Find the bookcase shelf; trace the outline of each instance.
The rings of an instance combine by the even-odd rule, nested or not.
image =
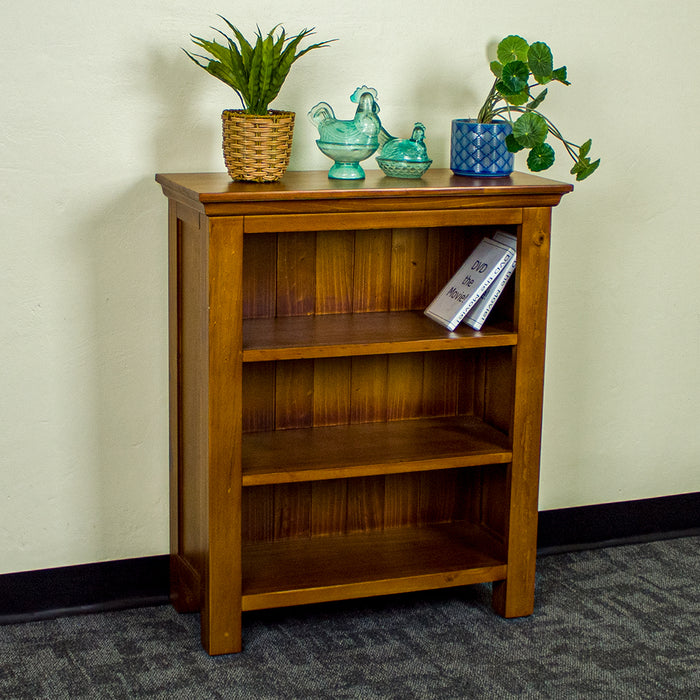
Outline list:
[[[169,203],[171,600],[178,611],[200,611],[202,643],[210,655],[241,651],[243,642],[242,611],[486,582],[493,583],[493,610],[506,617],[529,615],[533,609],[539,461],[551,209],[572,186],[521,173],[494,179],[456,178],[448,171],[431,169],[420,181],[401,181],[368,171],[364,182],[331,181],[324,173],[289,173],[277,184],[234,183],[224,174],[157,175]],[[517,236],[518,267],[481,332],[460,326],[452,333],[427,318],[422,311],[483,238],[500,229]]]
[[[466,326],[458,327],[453,333],[445,330],[418,311],[383,312],[310,316],[295,316],[283,318],[244,320],[243,325],[243,362],[366,355],[444,350],[449,349],[508,346],[517,344],[517,336],[508,325],[492,326],[476,332]]]
[[[503,546],[487,532],[463,523],[388,529],[380,532],[362,533],[310,539],[297,539],[244,546],[243,593],[243,610],[277,607],[301,603],[318,602],[480,583],[504,579],[506,574],[505,561],[494,556],[493,552]],[[308,571],[316,572],[314,578],[309,580]]]
[[[382,422],[288,430],[244,433],[242,445],[242,486],[251,486],[434,470],[510,462],[512,455],[507,437],[474,416],[425,420]]]

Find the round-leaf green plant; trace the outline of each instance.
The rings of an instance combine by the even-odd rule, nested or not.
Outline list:
[[[567,140],[548,117],[544,116],[539,109],[547,94],[547,88],[542,89],[536,96],[532,91],[536,88],[555,81],[569,86],[566,67],[555,68],[552,53],[548,45],[543,42],[528,43],[523,37],[512,35],[501,40],[497,49],[497,60],[491,62],[490,67],[496,79],[478,115],[477,122],[490,123],[496,120],[505,120],[512,124],[512,132],[506,139],[507,148],[514,153],[524,149],[530,149],[526,163],[531,171],[540,171],[549,168],[555,161],[554,149],[546,141],[549,135],[559,140],[574,162],[570,172],[575,175],[577,180],[583,180],[594,172],[601,160],[590,161],[591,139],[580,145]]]
[[[234,37],[212,26],[225,40],[225,44],[191,35],[194,44],[207,52],[209,56],[184,51],[191,60],[210,74],[230,86],[238,96],[246,113],[265,116],[269,111],[269,105],[277,96],[290,71],[292,64],[309,51],[327,46],[332,40],[315,43],[300,50],[302,40],[314,33],[314,28],[305,29],[290,37],[281,25],[276,25],[264,36],[258,27],[254,41],[249,42],[239,30],[223,16],[218,15],[228,26]]]

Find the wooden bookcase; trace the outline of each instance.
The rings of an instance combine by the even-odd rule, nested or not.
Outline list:
[[[430,170],[422,180],[395,180],[371,171],[363,182],[331,181],[324,172],[290,172],[277,184],[232,183],[225,174],[157,175],[169,203],[171,470],[171,599],[178,611],[201,611],[202,642],[210,655],[241,651],[242,611],[493,581],[493,608],[504,617],[525,616],[533,610],[542,396],[551,209],[572,186],[520,173],[501,179],[458,178],[446,170]],[[452,334],[424,316],[423,310],[484,235],[499,229],[518,235],[517,272],[480,333],[461,326]]]

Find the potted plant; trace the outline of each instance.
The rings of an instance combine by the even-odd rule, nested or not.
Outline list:
[[[188,57],[200,67],[232,88],[242,102],[242,109],[227,109],[222,112],[224,160],[231,179],[261,182],[273,182],[280,179],[288,166],[295,118],[294,112],[271,110],[268,106],[277,96],[294,62],[309,51],[326,46],[333,40],[320,42],[300,49],[301,41],[314,33],[314,29],[304,29],[294,36],[288,36],[284,28],[277,24],[264,36],[258,27],[253,41],[249,42],[238,29],[225,18],[220,16],[232,32],[233,37],[218,29],[214,28],[225,40],[225,44],[191,35],[194,44],[208,53],[208,56],[185,51]]]
[[[543,115],[539,108],[547,94],[548,88],[544,88],[534,95],[535,88],[556,82],[569,86],[566,67],[554,68],[552,53],[548,45],[540,41],[530,44],[520,36],[512,35],[504,38],[498,45],[497,60],[491,62],[490,67],[495,79],[490,91],[476,119],[455,119],[452,124],[451,155],[451,168],[456,175],[485,176],[508,176],[513,168],[513,153],[528,148],[527,166],[532,171],[541,171],[550,167],[555,161],[555,151],[547,141],[549,135],[559,140],[574,163],[570,171],[579,181],[593,174],[601,160],[590,161],[591,139],[579,146],[565,138],[549,118]]]

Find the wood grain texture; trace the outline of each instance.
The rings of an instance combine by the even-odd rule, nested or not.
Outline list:
[[[242,311],[244,319],[253,318],[274,318],[277,310],[277,235],[268,233],[255,236],[248,236],[244,238],[244,245],[243,254],[245,261],[243,273],[242,304]]]
[[[241,456],[239,447],[242,433],[242,278],[243,232],[242,221],[234,218],[209,221],[208,250],[208,309],[207,448],[208,481],[207,486],[207,553],[203,583],[202,638],[205,648],[212,654],[228,653],[241,650]]]
[[[509,476],[510,486],[507,521],[508,533],[508,578],[494,587],[494,608],[505,617],[525,616],[532,613],[534,602],[535,568],[537,528],[537,507],[539,484],[539,465],[542,417],[550,237],[551,210],[547,208],[525,208],[518,241],[519,264],[516,273],[515,324],[521,330],[515,355],[512,428],[513,458]]]
[[[350,313],[352,309],[355,245],[355,237],[353,232],[347,231],[334,231],[317,233],[316,250],[316,269],[315,314]]]
[[[418,212],[425,209],[446,212],[445,226],[451,210],[475,209],[487,214],[489,209],[535,206],[551,207],[557,205],[563,195],[573,189],[571,185],[550,180],[527,173],[514,172],[509,178],[477,178],[455,177],[449,170],[431,169],[419,180],[387,180],[380,171],[368,171],[364,181],[328,180],[327,171],[303,172],[287,172],[280,182],[263,184],[232,182],[225,173],[194,173],[160,174],[155,177],[169,198],[198,208],[209,216],[268,214],[283,216],[296,213],[306,216],[315,213],[371,212],[375,211],[398,212],[408,209]],[[500,222],[505,223],[506,214],[499,213]]]
[[[353,298],[353,311],[357,312],[378,311],[388,311],[390,300],[391,266],[391,230],[375,230],[369,231],[360,231],[356,232]]]
[[[371,355],[444,350],[449,349],[512,346],[517,342],[517,336],[508,324],[497,326],[484,326],[481,331],[474,331],[466,326],[460,326],[452,333],[431,320],[420,311],[342,314],[268,319],[253,319],[244,322],[244,338],[243,361],[250,362],[312,358]]]
[[[398,473],[505,463],[510,461],[512,455],[507,436],[475,417],[459,416],[451,418],[365,422],[321,428],[269,431],[244,434],[242,442],[243,484],[249,486]]]
[[[454,524],[409,529],[399,528],[377,532],[359,532],[346,536],[297,540],[246,546],[245,553],[243,608],[247,610],[421,590],[498,580],[505,576],[506,564],[489,554],[488,534],[466,525]]]

